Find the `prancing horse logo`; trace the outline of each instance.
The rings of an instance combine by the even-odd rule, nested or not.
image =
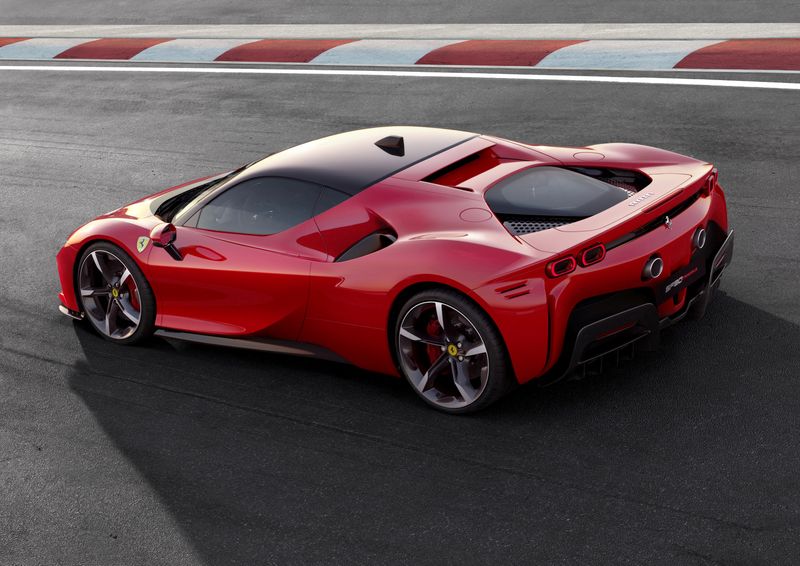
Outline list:
[[[668,215],[665,217],[664,223],[667,229],[671,229],[672,225],[672,222]]]
[[[138,252],[141,253],[146,249],[150,241],[149,237],[142,236],[138,238],[136,247]]]

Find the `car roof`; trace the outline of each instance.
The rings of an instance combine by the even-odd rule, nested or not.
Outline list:
[[[286,177],[308,181],[334,188],[349,195],[353,195],[398,172],[437,154],[476,137],[475,133],[455,130],[412,126],[389,126],[352,131],[334,135],[299,145],[267,157],[247,168],[238,180],[268,176]],[[386,145],[390,145],[397,140],[392,137],[402,137],[403,152],[382,148],[375,143],[389,137]]]

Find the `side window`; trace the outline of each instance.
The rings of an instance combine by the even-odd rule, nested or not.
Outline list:
[[[314,216],[318,215],[348,199],[350,195],[348,195],[337,190],[326,187],[323,187],[322,192],[320,195],[314,210]]]
[[[279,177],[264,177],[247,180],[225,191],[202,208],[197,223],[198,228],[235,233],[263,235],[275,234],[308,220],[314,213],[314,208],[323,187],[309,182]]]

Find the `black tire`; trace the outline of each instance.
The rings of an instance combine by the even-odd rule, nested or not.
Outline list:
[[[151,337],[155,330],[156,306],[153,292],[144,274],[128,253],[118,246],[109,242],[103,241],[92,244],[83,251],[78,262],[75,277],[76,293],[80,308],[84,315],[84,320],[98,334],[105,339],[118,344],[135,344],[140,343]],[[105,304],[102,298],[97,299],[97,304],[93,300],[85,299],[81,290],[81,279],[91,277],[84,271],[84,263],[93,261],[93,254],[99,253],[98,257],[108,258],[113,257],[126,269],[130,272],[129,276],[133,281],[137,295],[136,303],[139,307],[138,316],[138,323],[129,335],[115,336],[107,334],[99,321],[92,314]],[[122,273],[115,262],[110,262],[104,266],[108,271],[118,275]],[[114,298],[124,299],[124,294],[118,291]],[[116,315],[118,319],[127,320],[132,325],[130,320],[122,316],[124,313]],[[95,272],[95,278],[101,270],[98,268]],[[112,301],[110,293],[106,301]],[[92,265],[86,269],[95,269]],[[131,306],[131,300],[127,306]]]
[[[420,398],[436,409],[451,414],[471,413],[483,409],[501,398],[517,384],[513,374],[504,342],[496,326],[487,314],[471,300],[454,290],[440,288],[419,292],[407,300],[400,309],[393,329],[392,340],[400,372]],[[408,338],[410,325],[417,324],[414,317],[417,312],[422,312],[430,303],[442,305],[441,311],[446,311],[445,307],[454,311],[455,322],[460,323],[462,317],[472,326],[485,346],[486,364],[485,379],[476,376],[472,382],[480,381],[482,388],[473,400],[462,406],[450,406],[432,397],[441,395],[440,388],[432,386],[425,394],[419,388],[420,377],[416,373],[423,373],[419,363],[407,369],[413,360],[414,351],[420,347],[436,349],[436,345],[419,343]],[[449,359],[454,382],[457,365],[463,363],[460,356],[452,356],[456,359]],[[442,369],[440,375],[447,381],[447,369]],[[444,357],[451,345],[442,348]],[[406,329],[406,334],[402,337],[400,329]],[[482,364],[484,359],[466,361],[472,361]],[[468,329],[466,333],[473,335],[472,331]],[[462,394],[462,402],[467,397]],[[457,392],[452,398],[459,397]],[[430,368],[437,362],[431,362]],[[478,375],[485,375],[481,370]]]

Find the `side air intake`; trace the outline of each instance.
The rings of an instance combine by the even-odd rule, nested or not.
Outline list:
[[[397,235],[388,229],[381,229],[366,236],[354,244],[335,259],[335,263],[355,259],[376,252],[389,246],[397,240]]]

